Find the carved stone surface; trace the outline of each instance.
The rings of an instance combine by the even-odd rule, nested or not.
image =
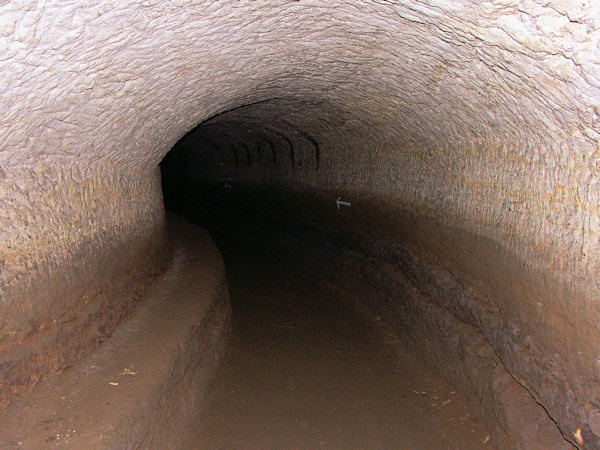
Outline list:
[[[200,165],[208,178],[254,181],[375,196],[492,243],[532,274],[535,282],[499,283],[494,275],[488,285],[504,320],[495,347],[508,369],[534,392],[570,439],[580,427],[586,433],[598,428],[593,413],[600,406],[599,371],[598,234],[600,230],[598,162],[600,123],[600,7],[597,2],[432,0],[403,2],[354,0],[269,2],[205,1],[132,1],[46,2],[26,0],[0,3],[0,344],[2,373],[16,373],[12,380],[0,380],[0,398],[66,366],[80,349],[74,348],[54,356],[47,345],[87,334],[101,316],[109,328],[127,311],[136,291],[161,267],[165,243],[164,219],[156,167],[170,148],[189,130],[213,116],[202,132]],[[515,345],[531,349],[531,362],[514,359]],[[455,269],[466,283],[479,283],[485,275],[469,278],[467,265]],[[497,275],[498,266],[492,263],[484,271]],[[96,342],[102,338],[89,336],[81,342]]]

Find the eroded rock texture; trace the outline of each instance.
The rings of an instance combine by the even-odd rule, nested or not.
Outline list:
[[[572,443],[580,434],[590,446],[600,435],[598,265],[599,200],[598,159],[600,123],[600,8],[595,2],[549,1],[308,1],[273,2],[131,0],[75,2],[14,1],[0,4],[0,144],[0,344],[2,351],[2,396],[68,364],[80,349],[59,344],[87,334],[103,320],[110,329],[133,296],[124,293],[138,288],[161,266],[166,235],[156,166],[177,140],[206,119],[210,120],[179,144],[189,156],[190,180],[261,182],[375,198],[385,202],[388,209],[419,215],[428,226],[455,231],[419,239],[419,249],[406,250],[413,234],[390,230],[380,237],[386,243],[375,249],[372,235],[365,245],[382,258],[381,248],[400,247],[390,258],[400,266],[416,259],[444,271],[474,299],[468,305],[432,285],[412,266],[403,269],[420,291],[442,303],[458,320],[473,327],[491,346],[509,373],[538,400]],[[58,364],[54,352],[39,349],[63,348]]]

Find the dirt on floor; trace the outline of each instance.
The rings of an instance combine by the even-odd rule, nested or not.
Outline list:
[[[231,228],[216,227],[213,233],[225,258],[233,313],[233,335],[224,360],[212,384],[205,410],[188,437],[186,448],[209,449],[328,448],[362,448],[459,449],[496,448],[477,413],[477,408],[469,403],[461,393],[413,356],[379,317],[362,306],[361,295],[368,295],[368,290],[348,289],[327,262],[306,257],[301,248],[290,249],[279,245],[266,227],[244,228],[239,224]]]
[[[166,269],[147,290],[133,312],[98,349],[55,378],[38,383],[30,392],[23,393],[5,408],[0,409],[0,449],[47,449],[51,448],[107,450],[120,449],[165,449],[182,448],[182,437],[201,409],[209,381],[222,357],[230,328],[230,306],[223,262],[218,250],[206,232],[176,217],[169,217],[169,227],[173,245],[173,257]]]

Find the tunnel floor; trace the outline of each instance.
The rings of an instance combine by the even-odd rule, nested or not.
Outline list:
[[[380,318],[361,306],[361,295],[368,295],[368,287],[362,292],[353,284],[351,290],[324,261],[315,260],[315,254],[300,246],[280,245],[268,225],[252,226],[246,224],[227,227],[216,226],[213,234],[224,256],[233,311],[232,337],[225,357],[211,386],[203,413],[188,439],[187,448],[493,448],[493,444],[473,405],[429,368],[415,359]]]

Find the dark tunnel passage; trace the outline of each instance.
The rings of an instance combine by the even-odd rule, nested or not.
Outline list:
[[[258,191],[234,192],[244,187],[232,183],[231,189],[224,190],[223,186],[194,186],[176,201],[177,212],[210,231],[224,257],[232,309],[232,333],[227,350],[208,392],[205,409],[185,441],[184,448],[212,449],[217,448],[407,448],[417,449],[448,448],[493,448],[499,444],[493,442],[477,407],[463,391],[466,386],[455,387],[415,356],[376,312],[368,309],[367,302],[382,294],[343,264],[336,248],[324,238],[299,224],[285,224],[268,210],[268,201],[257,207],[258,198],[269,198],[269,193]],[[285,194],[280,192],[282,203],[293,209],[305,203]]]
[[[372,445],[383,448],[470,448],[501,447],[510,442],[511,427],[520,427],[518,442],[526,448],[570,447],[546,409],[505,367],[490,341],[495,331],[487,329],[480,315],[494,311],[494,305],[476,297],[464,280],[484,279],[491,286],[532,282],[515,262],[490,241],[443,225],[430,217],[405,210],[366,192],[294,187],[295,180],[318,177],[321,155],[318,140],[288,117],[302,117],[303,102],[292,102],[294,109],[281,108],[281,98],[241,107],[218,115],[194,128],[173,147],[161,164],[163,192],[166,208],[209,230],[224,255],[229,272],[233,314],[233,344],[218,375],[208,408],[189,441],[201,446],[236,447],[244,443],[256,448],[287,445],[344,447]],[[296,333],[298,348],[314,339],[327,316],[327,336],[334,342],[350,338],[334,334],[354,320],[357,330],[381,319],[379,331],[365,331],[364,341],[350,339],[345,347],[352,361],[332,378],[315,376],[310,384],[299,382],[277,364],[277,354],[297,355],[293,374],[303,380],[308,372],[329,372],[311,363],[327,345],[304,345],[316,354],[285,348],[286,337],[272,333],[280,321],[303,330],[294,314],[306,320],[304,334]],[[378,352],[406,355],[406,359],[394,357],[394,364],[366,369],[382,375],[368,381],[388,388],[374,394],[370,407],[361,406],[360,393],[366,389],[358,383],[345,391],[346,406],[333,406],[344,411],[335,421],[323,411],[344,400],[316,394],[342,385],[377,357],[366,356],[366,347]],[[374,420],[381,428],[363,421],[364,428],[350,424],[359,410],[364,417],[387,416],[386,420]],[[296,388],[299,398],[317,398],[311,402],[297,402],[291,410],[285,400]],[[503,264],[499,279],[493,279],[486,272],[491,264]],[[375,336],[382,331],[396,338],[396,347]],[[278,390],[271,387],[277,375],[289,381]],[[433,397],[427,408],[417,402],[428,391]],[[382,406],[375,400],[392,397],[402,401]],[[452,399],[455,407],[442,415],[437,414]],[[257,346],[261,348],[258,362],[245,354],[255,355]],[[332,285],[343,294],[330,295]],[[285,278],[304,280],[290,284]],[[256,381],[243,389],[247,379]],[[449,398],[441,399],[438,389]]]
[[[236,360],[242,365],[253,355],[273,364],[263,347],[316,363],[312,385],[319,394],[330,388],[329,363],[339,362],[341,378],[329,397],[338,409],[365,401],[365,425],[395,440],[397,415],[419,404],[424,421],[417,435],[406,434],[406,446],[442,446],[444,432],[450,441],[496,448],[600,448],[600,3],[570,0],[319,0],[273,1],[199,1],[0,2],[0,448],[171,448],[184,446],[190,423],[196,423],[211,379],[228,395],[222,380],[235,379]],[[456,415],[443,413],[459,406],[460,395],[472,410],[476,432],[449,423],[436,437],[425,431]],[[295,418],[294,426],[306,426],[311,446],[320,444],[317,423],[298,416],[300,409],[281,415]],[[456,393],[449,397],[410,383],[432,376]],[[286,399],[299,384],[277,376],[271,398]],[[373,398],[395,397],[382,408],[361,394],[376,388]],[[216,423],[231,412],[222,409],[202,423]],[[327,419],[326,403],[314,403],[315,414]],[[301,373],[307,366],[269,366]],[[253,320],[263,308],[274,320]],[[322,357],[314,359],[314,348],[322,349]],[[254,350],[238,345],[256,342]]]

